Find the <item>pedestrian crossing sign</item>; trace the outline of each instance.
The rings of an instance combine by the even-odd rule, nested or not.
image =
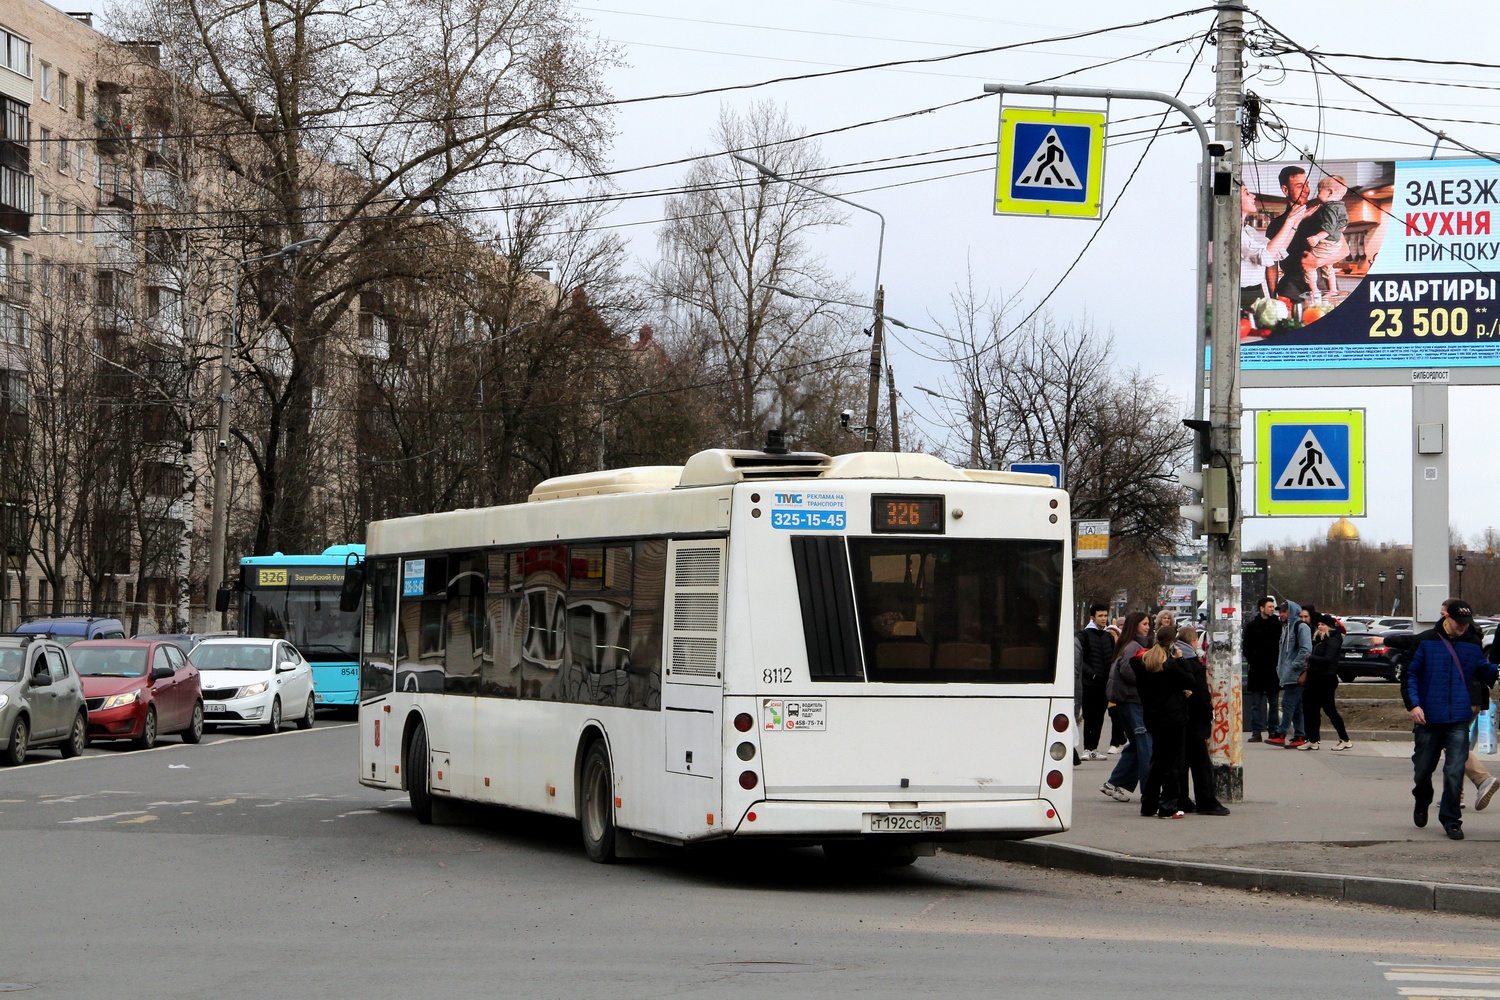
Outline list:
[[[1029,108],[1003,108],[1000,117],[995,214],[1056,216],[1098,219],[1101,215],[1106,113]]]
[[[1257,515],[1266,516],[1360,516],[1365,514],[1365,447],[1363,410],[1305,410],[1301,411],[1259,411],[1256,422]]]

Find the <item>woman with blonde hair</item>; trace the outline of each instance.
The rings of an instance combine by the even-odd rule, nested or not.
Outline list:
[[[1156,631],[1154,645],[1137,658],[1136,683],[1146,727],[1151,736],[1152,752],[1150,767],[1141,795],[1141,815],[1165,818],[1182,818],[1185,814],[1179,803],[1182,786],[1182,763],[1188,699],[1192,694],[1192,677],[1176,647],[1177,629],[1173,626],[1164,626]]]

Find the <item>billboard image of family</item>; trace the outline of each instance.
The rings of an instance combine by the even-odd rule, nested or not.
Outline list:
[[[1285,369],[1485,366],[1500,364],[1500,320],[1496,296],[1500,275],[1500,165],[1485,159],[1252,163],[1243,166],[1240,316],[1241,364],[1246,369]]]

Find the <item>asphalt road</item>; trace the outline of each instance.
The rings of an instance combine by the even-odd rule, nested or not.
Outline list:
[[[321,721],[315,730],[264,737],[216,734],[195,748],[169,741],[151,753],[98,749],[70,762],[42,750],[24,767],[0,771],[0,849],[6,931],[0,934],[0,984],[31,985],[20,996],[41,998],[494,997],[632,998],[753,996],[1170,997],[1297,995],[1367,999],[1411,995],[1500,996],[1500,946],[1493,921],[1241,892],[1053,873],[953,855],[922,859],[912,868],[850,875],[832,871],[817,850],[727,849],[605,867],[585,860],[574,824],[491,810],[477,812],[478,826],[425,828],[412,819],[404,799],[356,785],[356,730],[351,724]]]

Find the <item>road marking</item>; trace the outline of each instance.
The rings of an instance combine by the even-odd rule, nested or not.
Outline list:
[[[148,808],[164,807],[169,806],[178,806],[188,804],[197,804],[202,800],[183,800],[179,801],[160,801],[148,803]]]
[[[146,814],[133,819],[121,820],[117,822],[120,824],[142,824],[157,821],[158,817],[154,815]]]
[[[235,804],[238,800],[235,798],[227,798],[222,800],[206,803],[207,806],[214,807],[226,806]]]
[[[78,824],[91,823],[112,820],[122,817],[145,815],[145,810],[134,810],[111,813],[104,815],[80,817],[59,821],[63,824]]]
[[[75,758],[59,758],[26,763],[20,770],[11,773],[24,773],[35,768],[88,761],[119,759],[133,759],[147,753],[166,751],[179,751],[192,745],[181,743],[171,743],[157,746],[148,750],[135,750],[107,753],[87,753]],[[321,732],[329,732],[358,725],[358,722],[316,726],[309,730],[283,730],[279,732],[207,741],[203,746],[215,746],[227,743],[238,743],[281,736],[295,736]]]
[[[1376,963],[1388,967],[1383,975],[1387,982],[1422,984],[1397,986],[1399,995],[1412,1000],[1447,998],[1500,998],[1500,966],[1426,966],[1390,963]]]
[[[257,804],[257,808],[267,808],[276,807],[282,804],[280,801],[276,801],[268,803],[261,803]]]

